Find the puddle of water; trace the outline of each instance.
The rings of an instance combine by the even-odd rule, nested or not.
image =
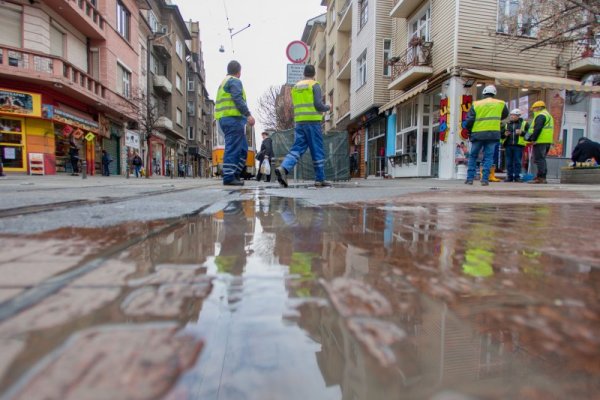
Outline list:
[[[407,205],[392,203],[320,208],[307,207],[299,201],[254,194],[212,215],[193,216],[176,223],[134,224],[103,230],[68,230],[20,238],[2,238],[11,245],[0,250],[0,272],[11,281],[0,284],[1,312],[11,300],[27,300],[26,293],[43,293],[23,311],[7,314],[0,324],[0,390],[15,398],[30,398],[44,388],[51,398],[86,398],[105,389],[129,398],[206,399],[247,399],[522,398],[526,399],[591,398],[600,392],[600,350],[598,300],[600,292],[600,251],[592,239],[600,218],[588,205],[507,205],[497,204],[475,205]],[[83,374],[50,374],[53,369],[90,371]],[[72,274],[99,258],[103,261],[81,274]],[[118,331],[114,343],[106,338]],[[42,291],[52,283],[57,290]],[[121,347],[131,349],[117,357]]]

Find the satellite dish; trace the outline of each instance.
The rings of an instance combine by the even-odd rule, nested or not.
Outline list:
[[[219,49],[219,52],[224,53],[225,51],[225,49],[223,45],[221,45]]]

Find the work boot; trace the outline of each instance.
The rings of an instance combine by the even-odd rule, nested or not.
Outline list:
[[[315,187],[332,187],[332,183],[324,180],[325,181],[316,181],[315,183]]]
[[[503,181],[507,183],[514,182],[516,181],[512,178],[507,178]]]
[[[540,177],[536,177],[535,179],[527,183],[532,184],[546,184],[547,182],[545,178]]]
[[[473,180],[468,179],[466,180],[465,180],[464,184],[469,185],[473,185]]]
[[[481,182],[481,186],[489,186],[489,181],[483,180]]]
[[[491,182],[500,182],[502,181],[495,176],[496,168],[495,166],[492,166],[490,171],[489,178],[488,180]]]
[[[226,182],[223,182],[223,185],[228,186],[244,186],[244,182],[238,179],[234,179],[234,180]]]
[[[287,175],[287,171],[282,167],[280,166],[275,169],[275,173],[277,178],[277,180],[280,184],[282,186],[286,188],[288,187]]]

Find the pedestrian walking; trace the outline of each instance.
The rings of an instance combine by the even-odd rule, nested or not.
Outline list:
[[[140,172],[143,165],[143,161],[142,159],[137,152],[135,152],[133,157],[131,163],[134,168],[134,170],[136,178],[140,178]]]
[[[244,182],[241,179],[241,175],[246,165],[248,149],[248,144],[245,132],[246,123],[253,127],[255,121],[248,108],[246,100],[246,96],[241,79],[241,64],[234,60],[227,65],[227,75],[219,87],[215,107],[215,117],[224,133],[225,145],[222,172],[224,185],[243,186]]]
[[[101,161],[102,165],[103,176],[110,176],[110,171],[109,167],[111,162],[113,161],[111,156],[110,155],[106,150],[102,150],[102,157]]]
[[[330,106],[323,103],[322,93],[320,85],[315,79],[315,68],[311,65],[306,65],[304,71],[304,79],[294,86],[291,93],[294,107],[295,133],[295,142],[280,166],[275,169],[278,182],[284,187],[288,187],[287,174],[293,169],[307,149],[310,149],[315,175],[315,187],[321,187],[331,186],[331,183],[325,180],[324,166],[325,162],[325,153],[321,123],[323,117],[322,113],[330,110]]]
[[[263,142],[262,140],[261,148],[256,158],[259,160],[259,172],[257,173],[256,180],[260,181],[262,177],[261,168],[265,161],[272,164],[274,156],[272,140],[269,136],[269,132],[263,132],[262,135]],[[271,175],[270,173],[266,175],[266,182],[271,182]]]
[[[79,147],[75,141],[75,139],[71,136],[70,140],[69,141],[69,157],[72,168],[72,176],[78,176],[79,172]]]
[[[533,120],[531,129],[532,131],[526,140],[533,142],[533,153],[534,159],[537,169],[537,177],[529,183],[536,184],[543,184],[547,183],[547,166],[546,157],[554,140],[554,120],[550,113],[546,110],[546,104],[542,101],[537,101],[532,106],[533,116]]]
[[[479,153],[483,150],[483,169],[481,179],[481,185],[488,186],[489,182],[490,172],[493,162],[495,148],[501,137],[501,126],[502,120],[509,116],[509,112],[505,102],[495,98],[497,91],[495,86],[490,85],[483,88],[483,99],[474,102],[462,127],[469,131],[471,144],[471,150],[469,156],[466,184],[472,185],[475,177],[477,160]]]
[[[525,136],[529,127],[527,122],[523,120],[520,109],[515,109],[510,112],[510,120],[502,128],[503,145],[505,149],[507,173],[507,177],[505,182],[521,182],[520,176],[522,168],[522,163],[523,151],[527,143],[525,140]]]

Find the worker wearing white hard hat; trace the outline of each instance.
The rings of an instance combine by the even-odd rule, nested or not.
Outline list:
[[[522,160],[523,152],[526,145],[525,136],[528,130],[529,126],[527,122],[523,120],[521,109],[513,109],[510,113],[510,118],[508,122],[502,126],[502,131],[503,145],[505,150],[507,169],[507,177],[504,182],[521,182]]]
[[[494,154],[501,138],[501,126],[502,120],[508,117],[509,112],[505,102],[494,98],[497,94],[497,88],[493,85],[489,85],[484,88],[482,93],[484,98],[474,102],[463,125],[470,133],[470,139],[472,143],[469,157],[467,177],[465,184],[472,184],[475,177],[478,155],[483,150],[483,168],[481,178],[481,184],[485,186],[489,185],[490,177],[495,179],[495,167],[491,170],[494,163]]]

